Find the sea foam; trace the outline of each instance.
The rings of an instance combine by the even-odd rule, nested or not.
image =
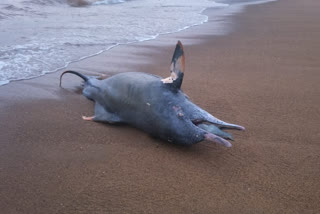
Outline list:
[[[70,63],[108,50],[120,44],[124,44],[152,39],[161,34],[175,32],[206,22],[209,18],[201,12],[206,8],[225,8],[229,5],[206,0],[189,1],[181,0],[133,0],[129,1],[121,0],[86,0],[82,7],[71,7],[69,2],[84,2],[69,0],[1,0],[0,7],[0,85],[14,80],[27,79],[43,75],[65,67]]]

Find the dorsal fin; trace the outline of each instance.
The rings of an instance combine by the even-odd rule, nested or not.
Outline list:
[[[172,60],[170,67],[170,69],[171,75],[167,78],[160,80],[165,84],[169,84],[174,87],[178,89],[180,89],[182,82],[184,74],[185,66],[185,57],[182,43],[179,40],[178,42],[173,55]]]

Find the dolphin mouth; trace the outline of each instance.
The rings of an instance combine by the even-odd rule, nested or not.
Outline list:
[[[216,125],[212,123],[210,123],[206,121],[197,121],[192,123],[197,126],[197,127],[205,131],[207,133],[203,136],[205,137],[204,140],[214,142],[227,147],[231,147],[232,145],[228,140],[234,141],[234,140],[233,136],[229,133],[224,131],[226,129],[222,127],[219,127]]]
[[[233,145],[230,142],[214,134],[210,133],[207,133],[203,136],[205,137],[204,140],[209,141],[222,145],[226,147],[230,147]]]
[[[234,141],[234,140],[233,136],[229,133],[225,131],[224,132],[225,128],[222,128],[215,125],[211,123],[203,122],[196,124],[196,126],[208,132],[216,135],[225,139],[229,140]]]

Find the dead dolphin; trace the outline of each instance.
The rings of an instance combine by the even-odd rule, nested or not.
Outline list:
[[[245,128],[241,126],[224,122],[216,118],[190,101],[188,97],[180,89],[182,83],[185,67],[185,59],[183,47],[180,41],[178,41],[173,56],[170,68],[171,72],[170,77],[161,80],[161,77],[146,73],[134,72],[121,73],[102,80],[84,75],[74,71],[66,71],[61,74],[60,79],[60,87],[62,76],[67,73],[72,73],[82,78],[85,82],[83,92],[84,96],[95,102],[94,116],[89,117],[83,116],[83,120],[111,123],[125,123],[133,126],[151,135],[160,139],[178,144],[189,145],[197,143],[205,140],[221,144],[227,147],[231,147],[231,143],[224,139],[233,139],[230,134],[222,131],[221,129],[231,129],[244,130]]]

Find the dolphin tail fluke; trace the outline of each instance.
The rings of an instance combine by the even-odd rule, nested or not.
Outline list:
[[[178,89],[180,89],[183,79],[185,68],[185,57],[182,43],[179,41],[178,40],[172,59],[170,67],[170,71],[171,73],[170,77],[161,80],[165,84],[169,84],[174,87]]]
[[[86,82],[90,79],[86,76],[78,72],[70,70],[66,70],[68,71],[64,71],[60,76],[60,82],[59,86],[61,87],[62,82],[62,78],[64,74],[69,73],[74,74],[78,76],[84,80]]]

